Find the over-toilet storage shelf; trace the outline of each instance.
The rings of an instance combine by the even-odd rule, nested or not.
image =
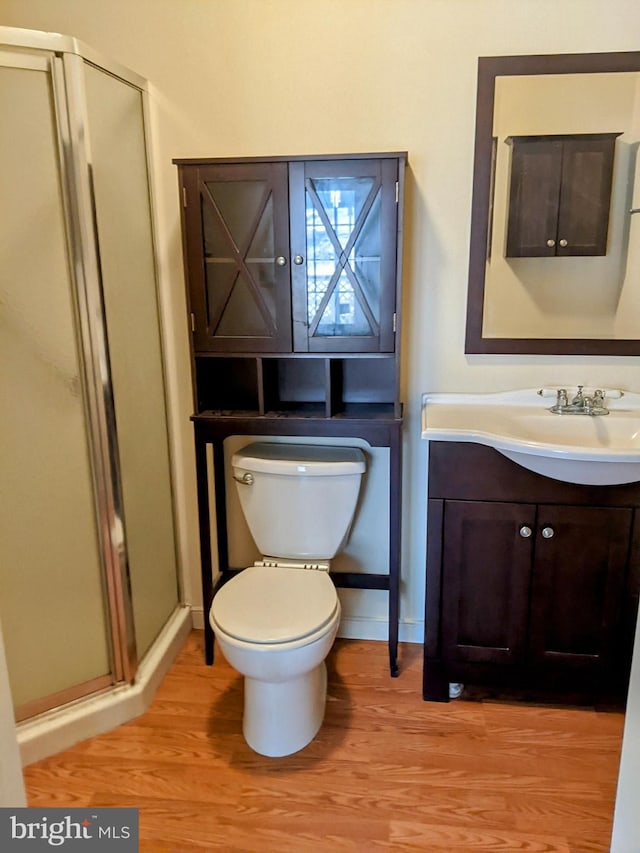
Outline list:
[[[324,357],[268,356],[222,357],[197,355],[195,359],[197,398],[197,412],[208,412],[212,415],[239,412],[260,415],[292,415],[296,416],[376,418],[400,417],[401,405],[397,397],[397,384],[394,359],[387,357]]]
[[[360,438],[374,447],[388,447],[389,553],[387,574],[332,572],[335,586],[389,591],[389,650],[391,675],[397,675],[402,475],[402,405],[399,397],[401,273],[405,152],[390,153],[242,158],[177,159],[192,362],[194,416],[206,661],[213,662],[213,634],[207,618],[215,591],[240,567],[229,566],[224,456],[224,440],[232,436],[305,437],[324,439]],[[212,447],[218,575],[214,584],[209,496],[208,446]]]
[[[228,556],[227,520],[224,454],[224,441],[231,436],[275,436],[332,438],[361,438],[374,447],[389,447],[389,574],[334,572],[330,576],[338,588],[376,589],[388,591],[389,632],[388,637],[390,673],[394,676],[398,674],[397,660],[399,608],[402,456],[402,418],[310,418],[293,416],[281,417],[254,417],[237,414],[217,415],[203,413],[193,416],[195,439],[203,602],[204,606],[205,656],[207,664],[213,663],[213,633],[208,620],[208,615],[215,593],[225,581],[242,568],[230,566]],[[219,573],[214,584],[213,575],[209,466],[207,460],[207,445],[212,446],[213,474],[215,485],[215,510],[216,550]]]

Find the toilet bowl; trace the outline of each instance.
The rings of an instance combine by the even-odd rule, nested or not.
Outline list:
[[[232,456],[233,475],[240,495],[240,502],[256,545],[268,556],[235,575],[220,588],[214,598],[209,615],[210,624],[225,659],[245,677],[243,733],[250,748],[263,755],[273,757],[289,755],[305,747],[314,738],[323,721],[326,704],[327,674],[325,660],[337,634],[341,612],[339,600],[329,573],[329,560],[346,543],[351,526],[365,464],[362,452],[356,448],[303,446],[257,443]]]
[[[224,585],[214,600],[210,613],[210,623],[221,651],[228,662],[245,677],[244,692],[243,734],[249,746],[260,754],[271,757],[285,756],[300,750],[315,737],[324,719],[327,680],[325,659],[332,646],[338,629],[341,612],[336,590],[327,573],[297,569],[250,567]]]

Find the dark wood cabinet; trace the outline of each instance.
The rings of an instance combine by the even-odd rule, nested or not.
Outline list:
[[[183,198],[185,255],[187,259],[193,338],[196,352],[313,352],[394,353],[397,324],[396,303],[398,283],[398,211],[401,195],[401,157],[387,155],[348,158],[239,161],[178,161]]]
[[[192,347],[196,412],[240,412],[244,414],[316,417],[399,417],[399,348],[403,194],[406,154],[388,154],[282,158],[177,160],[182,203],[183,241]]]
[[[614,156],[617,133],[605,134],[581,134],[562,136],[511,136],[512,152],[506,257],[540,257],[593,256],[606,254]]]
[[[278,260],[289,261],[288,181],[287,166],[283,163],[262,163],[202,164],[181,167],[183,198],[183,231],[194,350],[198,352],[214,351],[229,352],[286,352],[291,350],[291,302],[288,266]]]
[[[430,449],[427,585],[424,674],[424,699],[447,701],[449,681],[580,693],[623,690],[629,667],[638,596],[640,509],[640,484],[614,487],[581,486],[554,481],[521,468],[490,448],[472,444],[431,442]]]
[[[293,317],[293,340],[295,352],[393,352],[395,347],[396,323],[396,257],[399,193],[399,173],[397,159],[373,159],[361,160],[297,161],[289,164],[290,189]]]
[[[399,398],[402,213],[406,153],[298,157],[220,158],[177,160],[182,211],[182,231],[190,322],[202,577],[205,614],[219,585],[240,568],[228,565],[223,441],[234,435],[365,439],[372,447],[389,447],[389,574],[332,573],[336,586],[389,590],[389,649],[391,674],[397,674],[402,458],[402,405]],[[209,490],[208,446],[212,452],[215,487],[215,540],[212,547]],[[213,661],[213,635],[205,615],[205,646],[207,663]],[[212,548],[216,547],[219,573],[214,584]]]

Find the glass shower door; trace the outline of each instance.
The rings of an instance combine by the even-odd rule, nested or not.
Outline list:
[[[96,210],[102,286],[117,439],[117,450],[137,656],[143,657],[178,603],[176,545],[174,533],[171,474],[156,279],[142,96],[139,89],[84,61],[83,66],[88,125],[89,159]]]
[[[64,172],[59,158],[61,128],[56,125],[55,71],[57,60],[52,55],[0,52],[0,145],[0,331],[0,396],[3,402],[0,423],[0,611],[14,702],[19,718],[113,683],[109,627],[105,610],[100,535],[96,521],[95,498],[83,379],[82,351],[77,335],[77,313],[65,220]]]

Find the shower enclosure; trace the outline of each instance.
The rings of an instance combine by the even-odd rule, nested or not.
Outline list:
[[[0,501],[0,614],[16,717],[22,721],[80,698],[134,681],[138,665],[180,607],[176,545],[148,159],[146,84],[141,78],[94,55],[92,51],[70,37],[0,27],[0,356]]]

